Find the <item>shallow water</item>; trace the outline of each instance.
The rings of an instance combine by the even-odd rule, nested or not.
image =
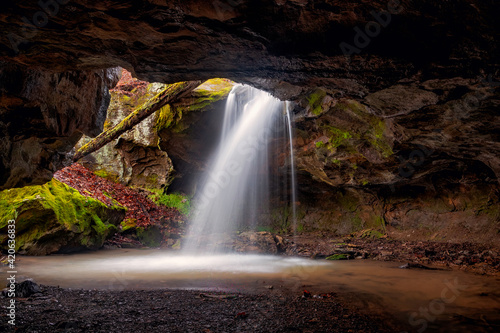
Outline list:
[[[353,305],[368,312],[376,312],[382,309],[394,316],[396,320],[409,326],[413,331],[454,332],[497,332],[500,326],[500,279],[496,277],[485,277],[456,271],[400,269],[398,263],[363,260],[341,261],[312,260],[299,258],[257,255],[202,255],[190,256],[155,250],[121,249],[69,255],[55,255],[43,257],[18,257],[16,262],[18,266],[18,278],[32,278],[38,283],[69,288],[104,289],[155,289],[159,288],[215,290],[268,293],[291,292],[300,294],[304,288],[315,294],[333,292],[346,295]],[[6,270],[2,268],[3,281]]]

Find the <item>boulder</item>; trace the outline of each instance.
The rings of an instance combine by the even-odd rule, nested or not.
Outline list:
[[[100,176],[124,185],[152,189],[157,189],[169,184],[171,180],[171,174],[173,170],[172,163],[167,153],[158,147],[159,138],[156,129],[157,124],[162,114],[169,111],[169,107],[165,107],[147,118],[133,128],[95,152],[86,156],[79,161],[80,164],[93,171]],[[131,91],[120,89],[111,90],[111,101],[107,113],[104,130],[111,128],[118,124],[136,108],[145,103],[166,86],[158,83],[149,84],[140,80]],[[85,135],[76,145],[76,150],[92,139]],[[124,88],[119,83],[117,88]]]
[[[254,253],[277,254],[278,252],[278,247],[275,238],[271,233],[267,232],[253,232],[249,231],[240,233],[234,240],[233,250],[236,252],[249,253]]]
[[[126,209],[118,204],[108,206],[98,200],[81,195],[78,191],[54,179],[43,185],[26,187],[7,190],[0,192],[0,209],[2,213],[0,220],[0,244],[3,249],[8,249],[8,220],[15,220],[15,248],[20,254],[35,255],[45,255],[53,253],[65,253],[89,249],[94,250],[100,248],[106,239],[116,232],[117,226],[124,218]]]
[[[217,101],[225,99],[234,84],[230,81],[221,79],[213,79],[205,82],[184,98],[155,112],[132,129],[128,131],[99,150],[81,159],[79,163],[92,170],[98,175],[124,185],[138,187],[146,189],[158,189],[168,186],[172,182],[174,174],[174,164],[179,167],[175,175],[180,180],[187,172],[186,163],[196,169],[195,161],[201,156],[199,151],[194,152],[195,144],[191,145],[194,141],[185,133],[193,133],[199,130],[199,118],[205,111],[214,110],[214,105]],[[122,77],[127,79],[119,82],[116,88],[111,91],[111,100],[106,119],[104,130],[116,125],[131,113],[134,109],[147,102],[166,86],[159,83],[150,83],[131,79],[130,74],[124,70]],[[76,145],[77,150],[92,138],[84,136]]]

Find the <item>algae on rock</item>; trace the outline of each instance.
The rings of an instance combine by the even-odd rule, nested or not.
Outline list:
[[[101,247],[106,239],[112,235],[117,230],[116,226],[124,219],[126,209],[120,205],[108,206],[98,200],[81,195],[78,191],[54,179],[43,185],[26,187],[7,190],[0,192],[0,209],[3,213],[0,219],[0,243],[3,249],[7,249],[7,224],[10,219],[16,219],[16,250],[23,254],[34,255],[44,255],[54,253],[61,253],[72,252],[87,249],[97,249]]]

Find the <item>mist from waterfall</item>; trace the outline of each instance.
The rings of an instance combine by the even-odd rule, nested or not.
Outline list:
[[[289,107],[289,102],[280,101],[269,94],[249,86],[239,84],[233,88],[227,99],[219,146],[213,156],[203,177],[200,181],[194,201],[194,210],[183,249],[186,252],[221,252],[225,250],[224,242],[237,230],[254,230],[259,226],[269,223],[270,214],[277,197],[285,198],[285,205],[295,205],[295,181],[293,161],[293,152],[291,143],[292,131]],[[290,218],[292,227],[295,228],[295,208]],[[270,192],[273,187],[274,193]]]

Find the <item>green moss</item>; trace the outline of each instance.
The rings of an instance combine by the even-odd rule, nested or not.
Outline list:
[[[175,116],[175,114],[172,110],[170,105],[166,105],[159,110],[157,112],[156,124],[155,124],[154,128],[157,133],[162,130],[168,128],[169,128],[173,121]]]
[[[49,230],[59,225],[76,234],[81,234],[81,243],[92,247],[101,245],[107,236],[116,230],[114,225],[102,220],[107,215],[108,209],[124,211],[124,207],[118,206],[108,207],[100,201],[82,195],[76,190],[54,179],[42,186],[30,186],[7,190],[0,192],[0,210],[3,214],[0,218],[0,230],[5,230],[9,219],[14,219],[17,213],[16,224],[16,249],[22,248],[26,244],[35,242]]]
[[[344,111],[351,111],[357,115],[362,118],[368,115],[369,115],[364,105],[354,100],[343,100],[336,104],[335,108],[337,108]]]
[[[321,141],[319,141],[315,143],[316,148],[320,148],[325,147],[325,144]]]
[[[384,236],[384,234],[383,234],[377,230],[371,229],[367,229],[362,232],[360,236],[362,238],[369,238],[376,239],[383,238]]]
[[[234,83],[225,79],[210,79],[205,82],[192,92],[195,99],[194,103],[192,103],[184,110],[189,111],[196,111],[201,110],[205,108],[211,104],[216,102],[226,97],[230,92],[234,84]]]
[[[364,223],[362,219],[358,216],[356,216],[351,220],[352,226],[352,231],[356,231],[361,229],[363,227]]]
[[[112,126],[111,122],[107,119],[106,119],[103,126],[103,131],[105,131],[111,128]]]
[[[135,229],[136,227],[136,223],[137,223],[136,219],[132,218],[129,218],[121,222],[121,232],[123,233],[129,230]]]
[[[118,183],[119,181],[119,176],[113,173],[108,172],[106,169],[103,168],[95,171],[94,170],[94,174],[99,177],[104,178],[113,182]]]
[[[327,126],[330,136],[328,148],[330,149],[335,148],[337,148],[344,144],[346,144],[346,141],[354,137],[351,133],[350,133],[341,129],[331,126]]]
[[[349,255],[345,254],[336,254],[329,256],[325,259],[328,260],[347,260],[349,259]]]
[[[387,158],[394,154],[393,150],[392,149],[386,140],[382,139],[375,138],[367,138],[367,141],[377,150],[381,153],[383,157]]]
[[[172,245],[172,249],[180,250],[179,249],[181,248],[181,240],[179,239]]]
[[[195,111],[201,111],[207,108],[212,104],[225,98],[230,92],[235,83],[226,79],[215,78],[208,80],[192,91],[191,97],[185,102],[171,105],[167,105],[157,112],[157,117],[155,127],[157,133],[164,129],[170,128],[173,132],[178,133],[182,132],[189,127],[189,124],[184,123],[182,120],[185,113]]]
[[[349,152],[354,154],[359,153],[355,147],[347,144],[346,140],[350,138],[359,139],[370,144],[375,149],[380,152],[383,157],[387,158],[394,154],[390,143],[384,134],[386,130],[386,126],[385,121],[372,114],[369,113],[364,105],[354,100],[342,100],[335,105],[334,110],[336,109],[354,114],[360,120],[367,125],[351,131],[339,128],[328,128],[332,133],[332,148],[336,148],[342,145],[346,145],[346,148]]]
[[[326,95],[326,92],[320,89],[318,89],[307,97],[307,100],[311,113],[318,116],[319,115],[323,112],[322,103],[322,102]]]
[[[147,182],[150,184],[157,184],[158,182],[158,175],[154,174],[150,174],[152,175],[147,176]]]
[[[339,194],[337,197],[337,201],[340,205],[343,208],[348,211],[352,212],[356,211],[357,208],[359,204],[359,200],[353,196],[350,195],[346,193],[347,194]]]
[[[138,238],[141,243],[149,247],[159,247],[163,239],[163,236],[160,229],[156,226],[152,226],[146,229],[142,228],[137,228],[137,233],[136,233]]]
[[[385,231],[386,233],[385,221],[383,217],[381,216],[376,216],[375,218],[375,222],[376,226],[381,228],[385,234]]]
[[[156,190],[153,194],[149,196],[152,200],[158,204],[164,205],[164,206],[178,209],[181,213],[185,215],[189,215],[191,208],[191,201],[189,197],[179,193],[165,194],[163,190]]]
[[[293,210],[291,206],[287,205],[282,205],[284,206],[279,206],[271,210],[271,220],[272,228],[275,233],[281,234],[290,232],[292,230],[293,216]],[[303,211],[299,209],[296,216],[298,222],[299,221],[305,216],[304,215]],[[299,222],[297,224],[299,226]]]

